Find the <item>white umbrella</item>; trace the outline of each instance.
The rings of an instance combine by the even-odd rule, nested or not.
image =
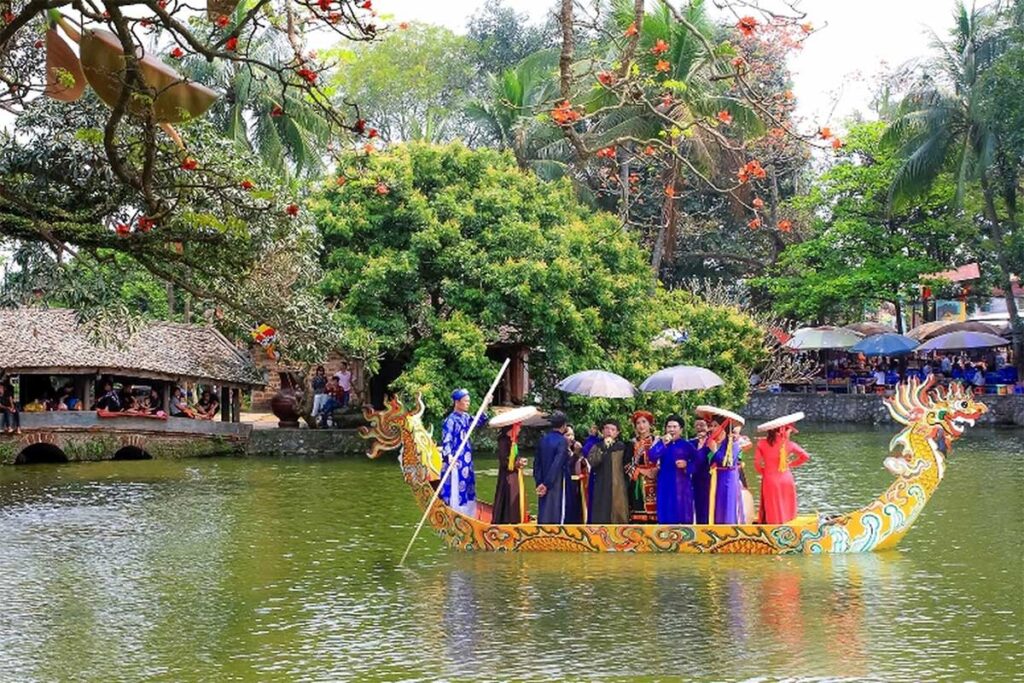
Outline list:
[[[569,393],[592,397],[607,398],[630,398],[634,396],[636,391],[632,384],[624,378],[614,373],[598,370],[586,370],[572,375],[562,380],[556,385],[556,389]]]
[[[848,329],[831,326],[814,327],[799,330],[786,342],[785,346],[794,350],[845,349],[857,344],[864,336]]]
[[[958,332],[951,332],[934,337],[930,339],[917,348],[917,351],[952,350],[960,350],[1006,346],[1010,344],[1008,340],[995,335],[982,332],[960,331]]]
[[[660,370],[649,377],[639,386],[642,391],[653,392],[653,391],[676,392],[707,389],[723,385],[724,381],[714,372],[705,368],[696,366],[680,365]]]

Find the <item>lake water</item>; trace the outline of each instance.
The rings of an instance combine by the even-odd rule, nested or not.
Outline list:
[[[263,681],[497,679],[682,680],[1024,680],[1024,431],[976,429],[958,443],[943,483],[899,549],[879,554],[815,557],[456,554],[425,529],[404,571],[395,568],[419,514],[393,460],[216,459],[44,465],[0,470],[0,681],[70,680]],[[891,431],[807,430],[797,438],[815,458],[797,474],[802,511],[830,511],[865,504],[891,481],[881,465]],[[489,499],[494,479],[484,475],[479,488]],[[496,467],[481,455],[477,468]]]

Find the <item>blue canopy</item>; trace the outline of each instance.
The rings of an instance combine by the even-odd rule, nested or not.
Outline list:
[[[862,353],[867,356],[894,356],[908,354],[919,346],[919,342],[909,337],[893,333],[885,333],[867,337],[847,350],[852,353]]]

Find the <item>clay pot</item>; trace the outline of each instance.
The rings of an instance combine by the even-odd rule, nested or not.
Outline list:
[[[299,428],[299,407],[302,397],[302,391],[295,377],[289,372],[279,371],[281,388],[270,400],[271,411],[279,419],[278,428]]]

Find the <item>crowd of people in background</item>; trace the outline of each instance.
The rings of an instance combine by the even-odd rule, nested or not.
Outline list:
[[[981,358],[972,358],[966,354],[943,354],[937,353],[911,361],[894,357],[867,357],[853,354],[828,361],[826,375],[829,381],[843,380],[856,381],[860,378],[867,387],[891,387],[901,380],[913,377],[923,379],[932,376],[941,381],[959,381],[973,388],[984,388],[988,382],[987,375],[992,372],[998,372],[1008,367],[1006,350],[998,349]]]
[[[348,361],[342,361],[339,370],[332,375],[328,377],[322,364],[316,367],[311,383],[313,392],[313,400],[312,415],[322,428],[333,424],[333,415],[336,410],[343,410],[349,405],[352,389],[352,374]]]

